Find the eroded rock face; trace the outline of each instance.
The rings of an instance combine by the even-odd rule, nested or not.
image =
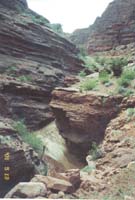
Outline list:
[[[115,119],[111,120],[106,129],[105,133],[105,137],[103,143],[101,144],[101,148],[104,149],[104,157],[94,160],[96,168],[95,168],[94,172],[87,173],[81,172],[82,182],[78,191],[77,192],[79,195],[84,193],[86,195],[85,198],[93,198],[92,193],[94,194],[98,191],[98,199],[102,199],[105,195],[109,197],[112,196],[116,199],[120,199],[119,187],[125,192],[125,193],[130,190],[127,186],[131,184],[133,188],[135,185],[134,179],[135,161],[134,163],[135,157],[135,129],[134,122],[135,118],[134,114],[128,115],[128,109],[124,109]],[[126,104],[131,108],[135,108],[134,104],[135,102],[135,98],[132,97],[130,100],[130,105]],[[131,190],[130,195],[134,198],[134,191]]]
[[[92,142],[100,143],[104,137],[104,133],[108,123],[118,114],[119,110],[119,106],[122,100],[122,96],[116,96],[116,97],[94,94],[88,93],[90,94],[81,93],[68,89],[59,89],[53,91],[52,96],[53,98],[50,104],[56,118],[56,122],[61,135],[64,137],[71,149],[74,153],[78,152],[80,158],[82,153],[86,154],[89,149]]]
[[[48,103],[50,100],[50,94],[42,87],[30,84],[31,83],[23,83],[14,78],[14,81],[13,79],[8,77],[0,76],[0,91],[1,95],[0,102],[1,106],[0,110],[1,110],[0,114],[5,117],[9,117],[15,120],[25,119],[25,124],[31,129],[38,129],[44,126],[49,123],[53,119],[53,115],[48,105]]]
[[[32,148],[23,142],[11,125],[14,123],[14,122],[7,118],[0,118],[0,161],[1,159],[0,168],[0,197],[1,197],[12,187],[16,184],[21,181],[29,181],[34,175],[35,174],[41,173],[45,175],[46,164],[39,159],[38,154],[34,152]]]
[[[0,86],[0,94],[3,95],[6,100],[13,118],[24,119],[30,129],[37,129],[44,126],[53,119],[53,117],[48,106],[48,102],[50,101],[50,94],[54,87],[63,84],[65,75],[77,73],[81,68],[81,61],[77,57],[77,50],[75,46],[63,37],[53,32],[49,27],[49,21],[29,9],[25,0],[12,0],[2,1],[0,3],[0,66],[0,75],[1,79]]]
[[[125,45],[126,49],[126,45],[134,42],[135,28],[134,24],[135,22],[135,1],[133,0],[125,0],[127,1],[119,0],[114,0],[113,2],[109,4],[109,5],[105,11],[102,16],[97,18],[93,25],[86,29],[82,29],[75,31],[71,37],[72,41],[73,41],[77,44],[81,44],[85,46],[85,48],[87,48],[89,54],[97,52],[101,52],[110,50],[120,45]]]

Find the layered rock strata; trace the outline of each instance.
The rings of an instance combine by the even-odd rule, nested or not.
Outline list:
[[[0,65],[0,74],[2,78],[1,85],[1,94],[4,95],[11,110],[13,110],[12,114],[13,118],[16,117],[19,119],[24,118],[30,128],[37,129],[42,127],[52,120],[52,115],[48,106],[48,102],[50,101],[50,94],[53,88],[63,83],[65,75],[74,74],[80,71],[82,62],[77,57],[77,49],[72,43],[54,32],[49,26],[49,21],[29,9],[25,0],[13,1],[7,0],[9,1],[1,1],[0,4]]]
[[[105,129],[112,118],[113,119],[119,112],[120,108],[120,104],[122,100],[122,96],[115,96],[117,97],[107,95],[80,93],[72,89],[66,89],[62,88],[53,91],[52,95],[53,97],[50,105],[53,111],[56,118],[56,122],[60,133],[67,142],[67,144],[71,150],[75,153],[79,154],[78,157],[84,157],[90,148],[91,143],[95,141],[97,143],[101,143],[104,138]]]
[[[118,46],[123,45],[125,46],[131,43],[135,42],[135,36],[134,38],[135,32],[135,25],[134,27],[135,19],[135,1],[133,0],[128,0],[124,1],[120,0],[114,0],[113,2],[109,4],[109,5],[101,17],[99,17],[95,20],[94,24],[85,29],[76,30],[71,36],[71,40],[75,42],[76,44],[80,44],[84,46],[87,50],[89,54],[95,53],[96,52],[100,52],[112,50]]]

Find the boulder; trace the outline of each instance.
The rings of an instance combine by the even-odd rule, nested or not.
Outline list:
[[[80,170],[78,169],[71,169],[63,173],[59,173],[58,172],[57,177],[61,177],[59,178],[64,179],[70,182],[73,186],[75,190],[78,188],[81,182],[80,177]]]
[[[30,181],[35,182],[41,182],[45,184],[46,184],[47,188],[51,190],[52,191],[60,191],[68,193],[72,193],[74,191],[73,188],[72,184],[68,181],[56,178],[49,176],[45,176],[37,175]]]
[[[45,185],[46,184],[44,184],[40,182],[22,182],[24,183],[20,183],[15,186],[11,191],[6,194],[4,198],[35,198],[39,196],[44,197],[45,197],[47,193],[47,189]]]

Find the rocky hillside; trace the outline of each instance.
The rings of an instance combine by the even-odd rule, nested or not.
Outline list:
[[[81,45],[83,45],[87,50],[89,54],[97,52],[101,52],[106,51],[113,49],[118,46],[122,45],[126,45],[134,42],[135,40],[135,36],[134,38],[135,32],[135,25],[134,27],[135,19],[135,1],[133,0],[125,0],[127,1],[119,0],[114,0],[113,2],[109,4],[109,5],[101,17],[99,17],[95,20],[94,24],[85,29],[76,30],[71,36],[71,40],[75,43]]]

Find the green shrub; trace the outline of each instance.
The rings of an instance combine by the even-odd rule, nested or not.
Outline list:
[[[103,83],[104,84],[109,82],[109,75],[107,71],[104,70],[99,73],[99,78],[102,84]]]
[[[113,83],[111,81],[110,83],[108,79],[108,83],[107,81],[104,85],[106,86],[104,87],[109,87],[113,85]]]
[[[63,28],[62,30],[62,25],[59,23],[53,23],[55,24],[50,24],[50,26],[55,33],[56,31],[56,33],[64,35]]]
[[[125,96],[129,96],[135,93],[134,92],[134,91],[130,89],[120,86],[119,88],[118,86],[117,93],[122,95]]]
[[[105,66],[108,60],[106,57],[95,56],[97,57],[94,58],[96,62],[100,64],[101,66]]]
[[[128,69],[124,71],[123,70],[122,77],[126,79],[131,80],[135,79],[135,71]]]
[[[108,62],[110,68],[113,72],[114,76],[120,76],[122,72],[124,67],[128,64],[128,60],[125,58],[121,57],[117,57],[115,58],[111,58]]]
[[[90,155],[92,155],[92,159],[95,160],[102,157],[103,152],[101,151],[96,143],[97,142],[93,142],[90,149],[88,153]]]
[[[81,86],[81,88],[87,91],[95,89],[97,85],[97,80],[95,79],[89,79],[85,80],[85,81]]]
[[[79,74],[80,77],[85,77],[86,75],[87,74],[83,71],[82,70]]]
[[[11,65],[10,67],[9,65],[6,71],[9,72],[13,72],[17,70],[17,66],[15,65]]]
[[[20,135],[24,142],[28,143],[35,151],[39,153],[40,152],[41,152],[43,148],[43,144],[41,140],[33,134],[29,132],[26,126],[23,121],[19,121],[15,122],[13,126],[19,135]]]
[[[125,79],[122,75],[122,77],[118,79],[118,84],[123,87],[128,87],[130,85],[130,81],[127,79]]]
[[[32,80],[30,76],[28,75],[23,75],[19,77],[18,76],[18,80],[21,82],[31,82]]]
[[[95,168],[91,166],[87,166],[89,165],[86,166],[80,170],[83,172],[88,172],[86,173],[92,172]]]
[[[134,79],[135,79],[135,72],[132,70],[129,69],[124,71],[123,72],[121,76],[118,81],[118,83],[120,86],[127,87],[130,85],[130,81]]]
[[[129,108],[125,111],[127,112],[127,116],[130,117],[135,116],[135,108]]]
[[[126,94],[124,93],[128,90],[124,87],[120,86],[120,88],[119,86],[117,90],[118,94],[123,94],[121,95]]]
[[[94,60],[95,59],[89,56],[84,56],[86,57],[82,57],[83,60],[85,64],[85,68],[86,67],[94,71],[98,71],[100,67],[100,65]]]

